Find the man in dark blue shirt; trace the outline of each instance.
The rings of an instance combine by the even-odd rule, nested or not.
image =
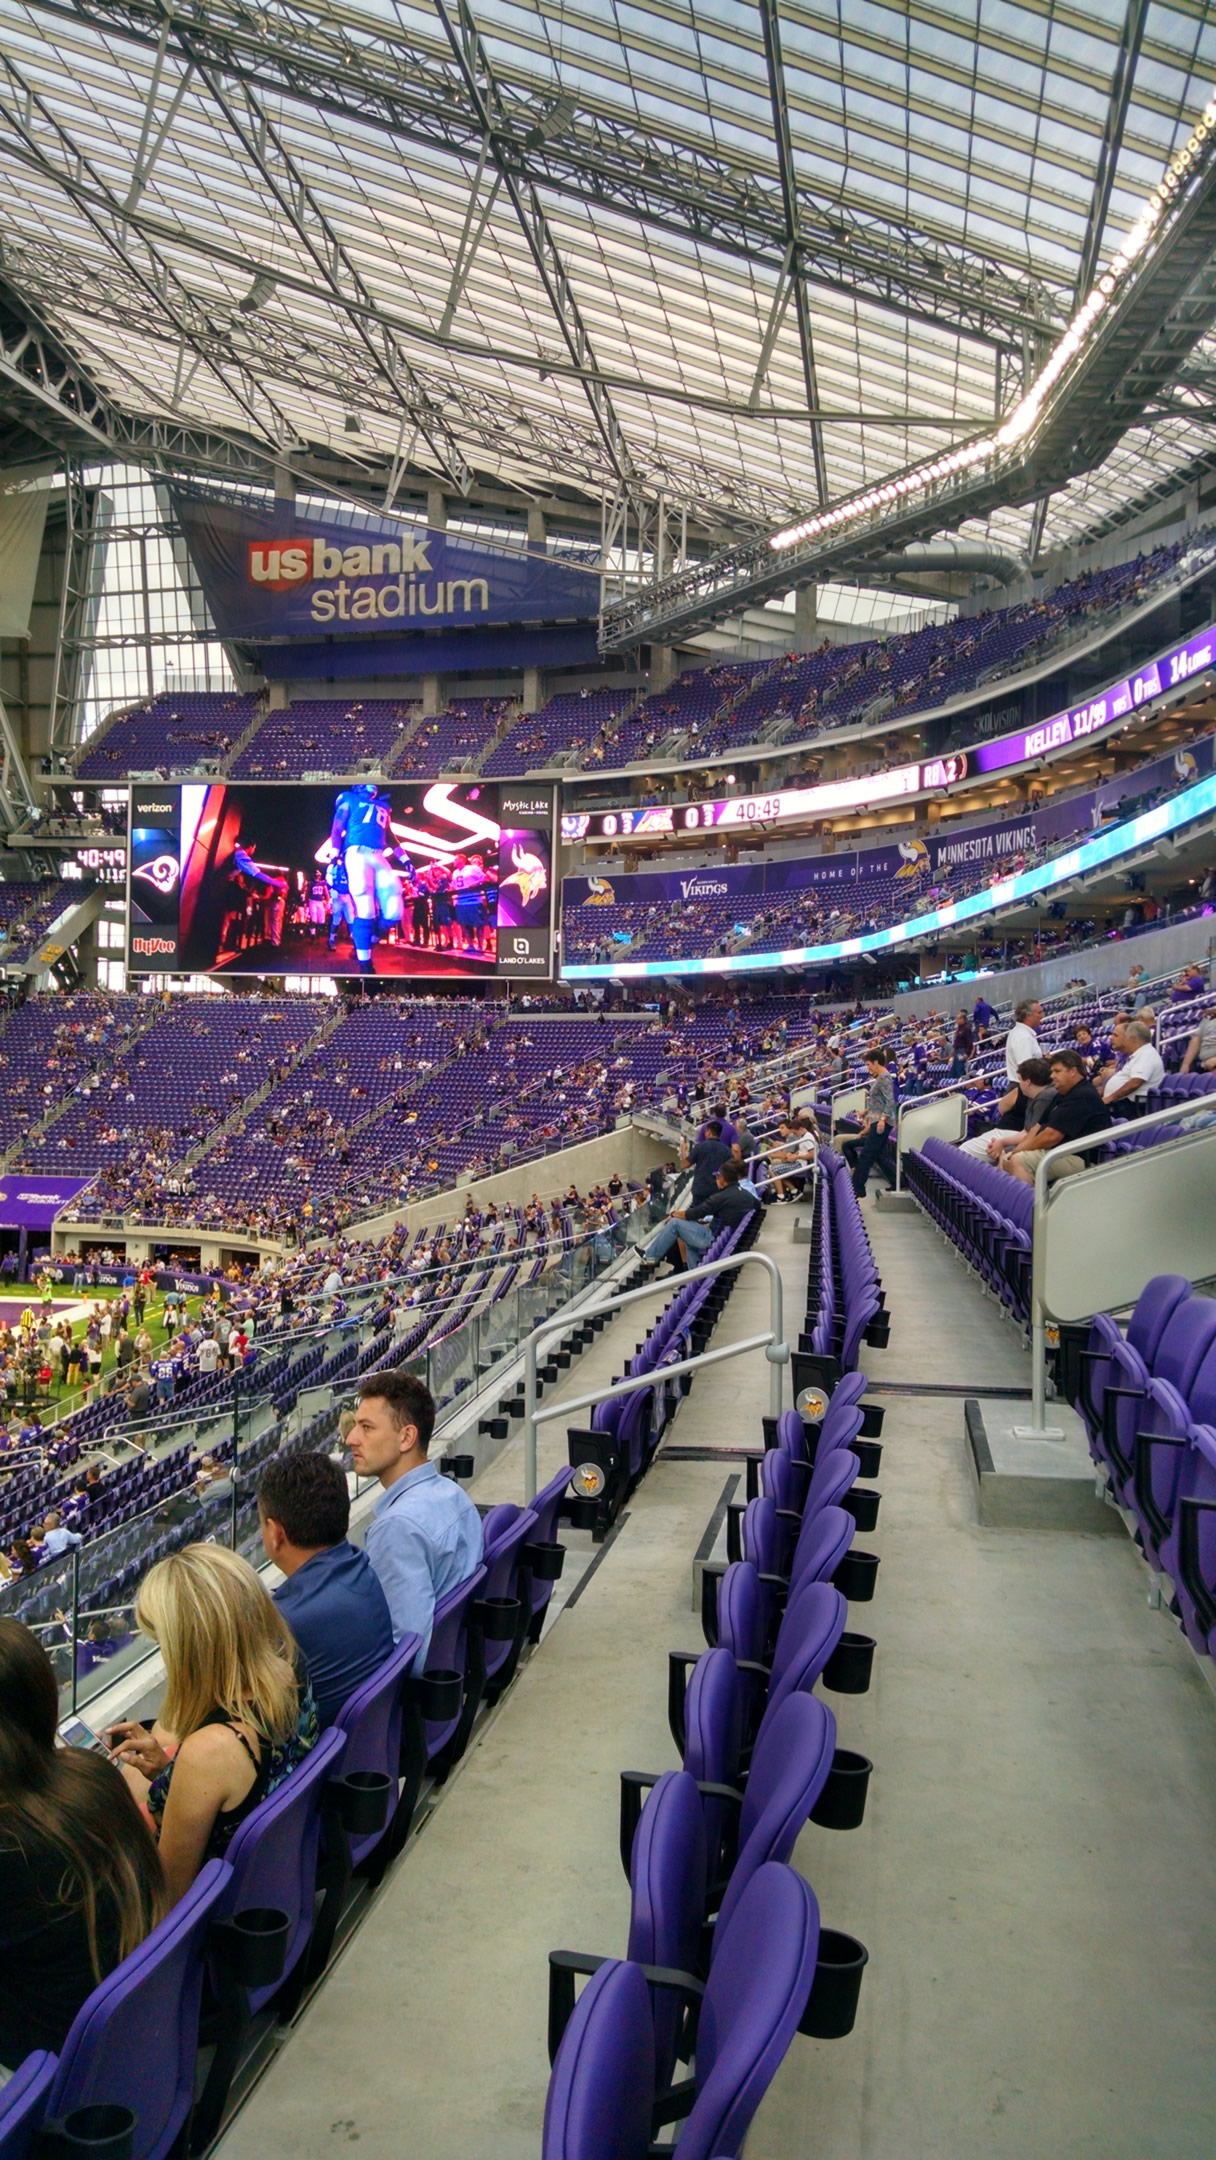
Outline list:
[[[269,1461],[257,1489],[260,1524],[265,1553],[287,1578],[273,1594],[305,1657],[322,1726],[332,1724],[346,1700],[393,1655],[394,1641],[390,1612],[378,1578],[365,1554],[347,1542],[350,1508],[346,1474],[336,1462],[313,1449],[290,1449]]]

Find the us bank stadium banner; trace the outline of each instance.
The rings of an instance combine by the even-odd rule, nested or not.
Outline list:
[[[173,786],[135,785],[131,792],[128,965],[133,973],[427,977],[550,976],[552,948],[554,791],[551,785],[381,783],[357,778],[325,784],[199,782]]]
[[[528,550],[472,543],[428,526],[365,518],[339,523],[268,501],[238,504],[173,488],[173,506],[220,637],[266,642],[494,626],[595,620],[599,606],[599,574]]]

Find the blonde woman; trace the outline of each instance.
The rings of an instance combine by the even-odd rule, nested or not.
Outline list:
[[[181,1899],[207,1858],[222,1856],[240,1823],[284,1780],[315,1744],[319,1730],[315,1701],[294,1637],[251,1564],[222,1546],[193,1544],[157,1563],[142,1583],[136,1603],[136,1623],[161,1647],[167,1679],[160,1717],[151,1732],[134,1723],[114,1728],[110,1741],[132,1789],[146,1805],[159,1839],[160,1855],[171,1903]]]

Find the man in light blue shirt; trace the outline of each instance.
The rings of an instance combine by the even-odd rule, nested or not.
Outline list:
[[[356,1472],[378,1478],[382,1488],[364,1544],[388,1603],[395,1643],[406,1633],[417,1633],[422,1641],[413,1670],[420,1673],[425,1667],[437,1601],[469,1578],[481,1564],[483,1549],[482,1523],[474,1505],[453,1479],[444,1478],[427,1456],[435,1419],[435,1403],[425,1384],[403,1370],[370,1373],[361,1385],[359,1404],[347,1440]]]
[[[69,1549],[80,1546],[83,1542],[81,1534],[70,1530],[63,1526],[61,1514],[52,1511],[45,1519],[42,1541],[49,1558],[57,1558]]]

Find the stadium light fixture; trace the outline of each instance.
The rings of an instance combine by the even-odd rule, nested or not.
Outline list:
[[[236,303],[237,312],[247,315],[256,313],[267,304],[276,291],[276,279],[261,271],[255,274],[248,292]]]
[[[996,430],[925,461],[888,482],[878,484],[770,536],[768,547],[777,553],[864,519],[893,500],[927,492],[941,481],[1016,448],[1035,430],[1050,392],[1093,335],[1095,326],[1116,298],[1138,260],[1151,245],[1163,217],[1185,190],[1203,160],[1216,126],[1216,95],[1214,91],[1186,142],[1173,154],[1130,231],[1072,318],[1036,377]]]

